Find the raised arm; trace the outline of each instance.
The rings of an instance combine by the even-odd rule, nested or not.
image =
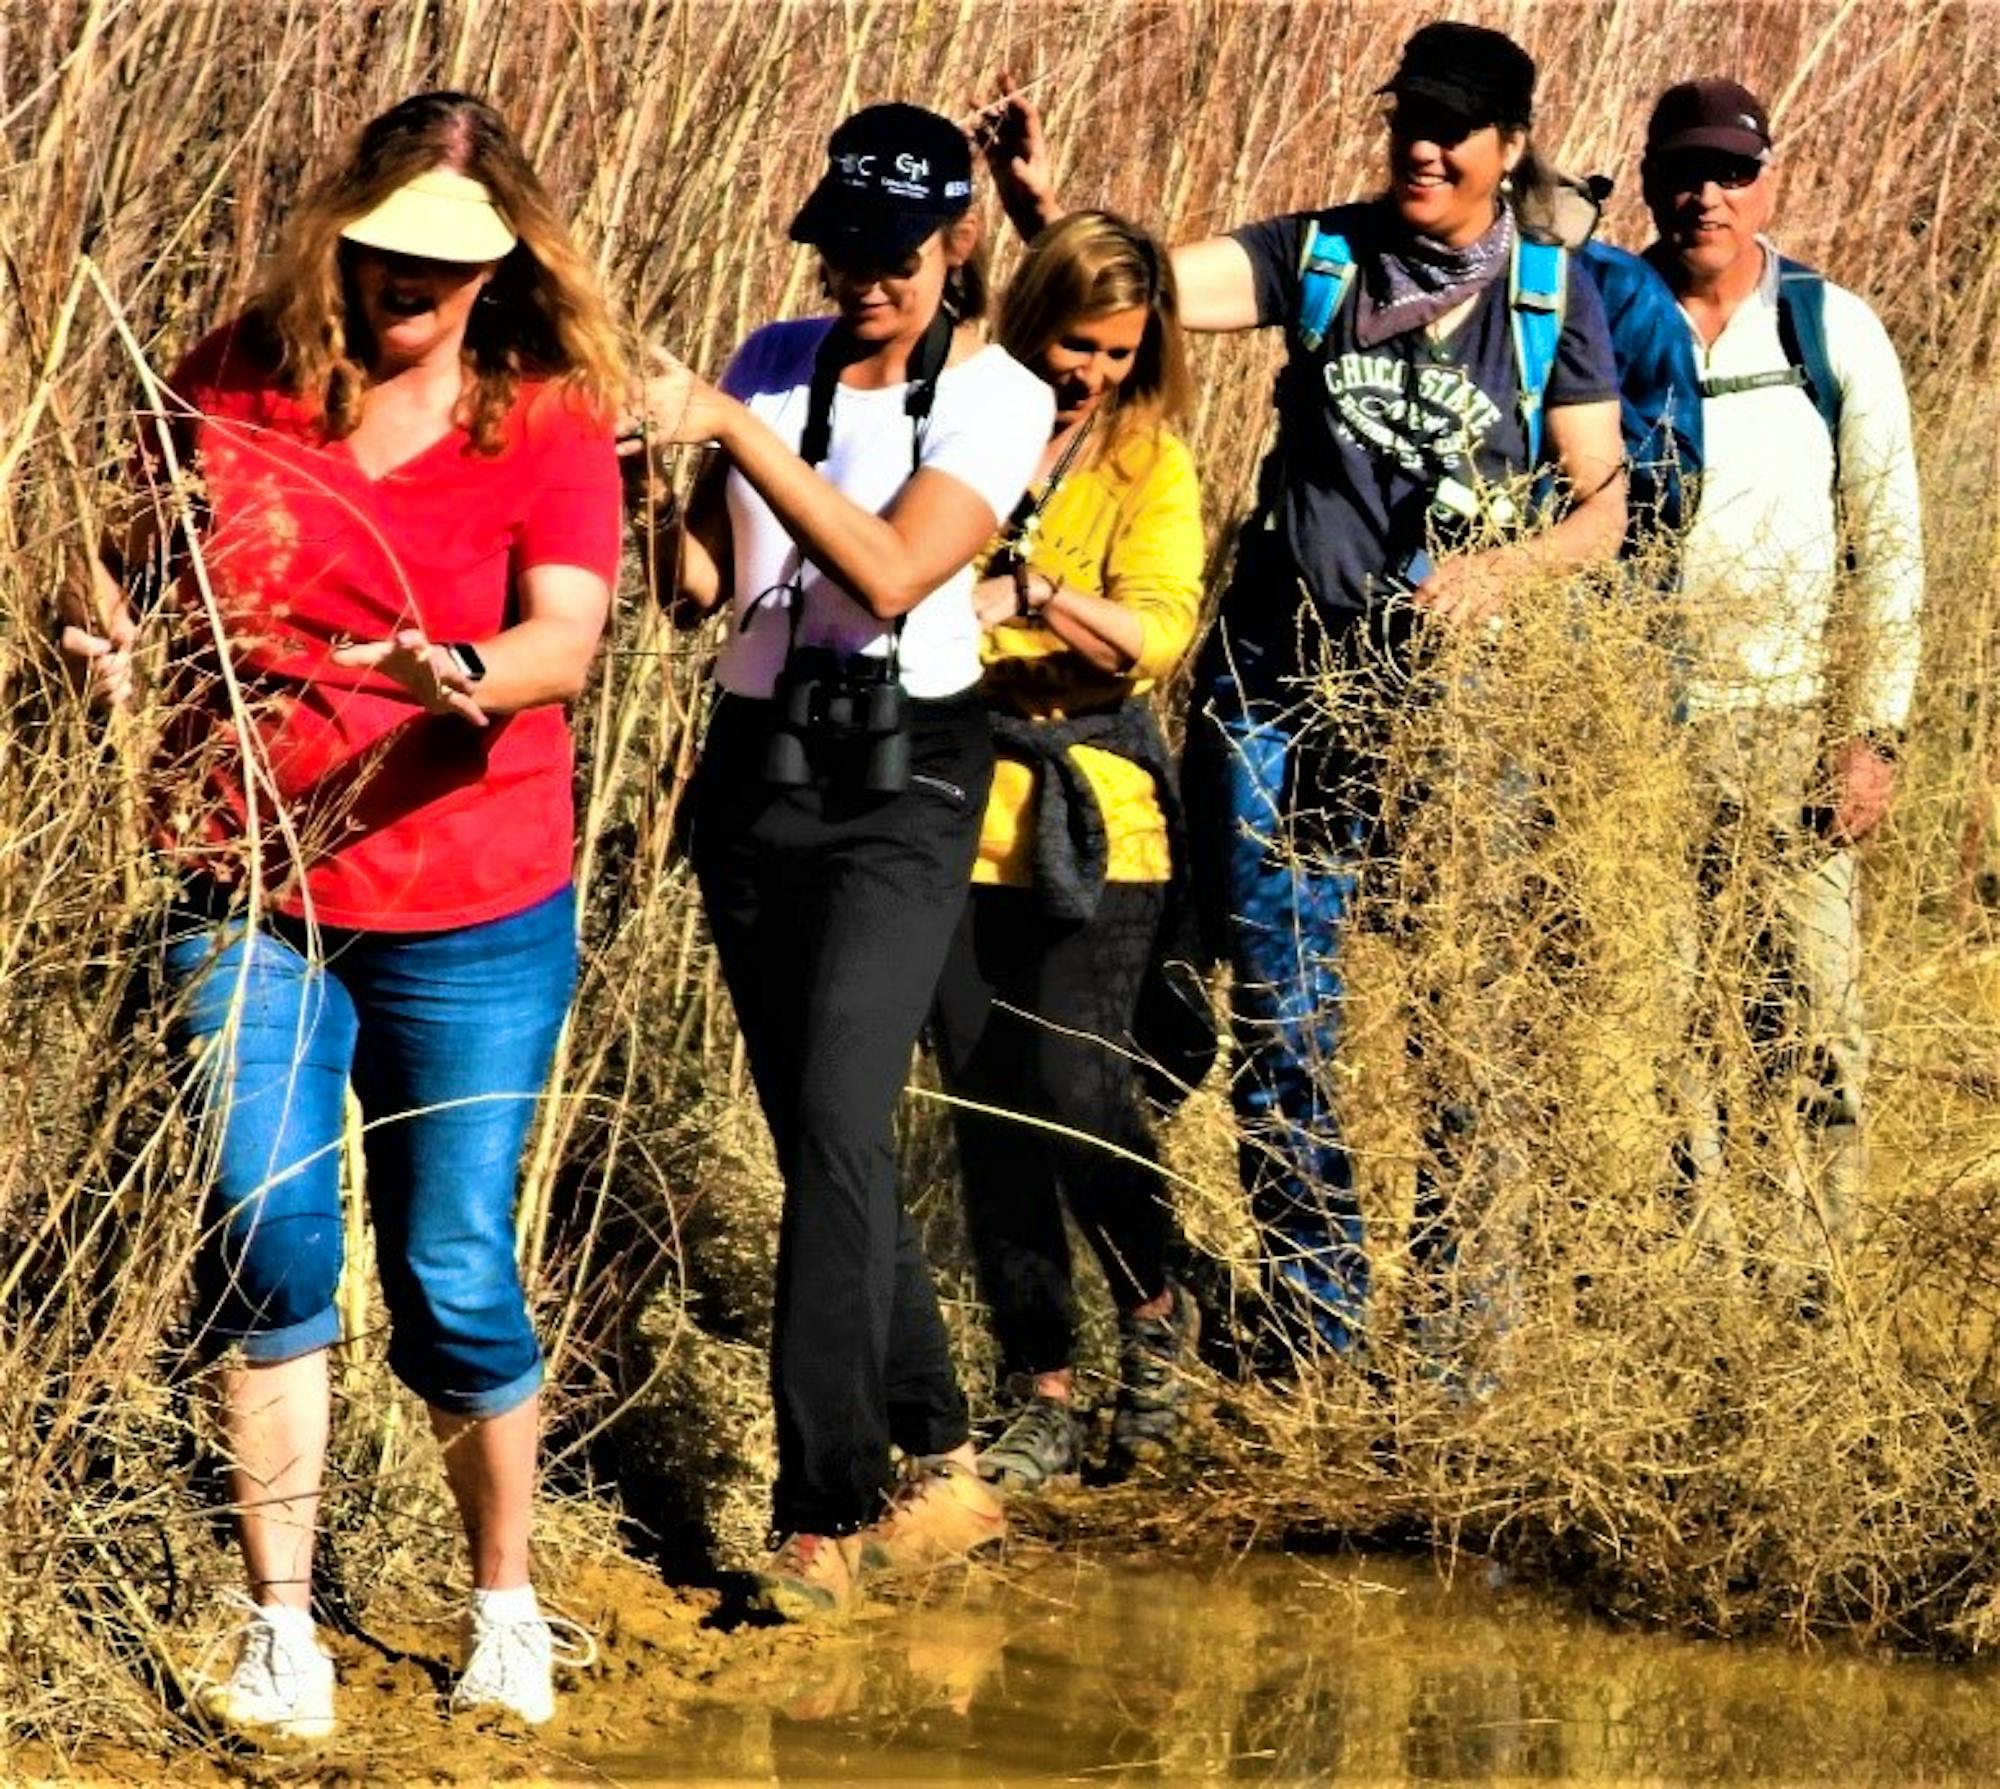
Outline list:
[[[970,133],[983,154],[1008,218],[1024,241],[1030,241],[1065,212],[1055,192],[1054,169],[1039,108],[1018,85],[1011,73],[1002,71],[996,79],[997,96],[974,113]]]
[[[1254,273],[1250,255],[1236,238],[1222,234],[1172,248],[1171,257],[1178,291],[1180,320],[1187,329],[1206,332],[1232,332],[1254,328],[1260,323]]]
[[[1038,105],[1004,72],[997,78],[998,97],[977,113],[973,128],[1010,221],[1026,240],[1067,212],[1055,188],[1054,166]],[[1230,236],[1214,236],[1172,249],[1181,320],[1188,329],[1210,332],[1238,331],[1258,325],[1253,269],[1247,252]]]
[[[654,596],[676,626],[692,628],[727,598],[733,586],[733,546],[726,504],[727,457],[712,454],[697,476],[685,510],[677,504],[668,474],[636,436],[621,445],[626,507]]]

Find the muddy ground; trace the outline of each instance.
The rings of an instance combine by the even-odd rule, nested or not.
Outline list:
[[[323,1625],[320,1633],[337,1661],[339,1731],[328,1745],[265,1757],[164,1718],[157,1754],[85,1745],[67,1759],[31,1749],[0,1760],[0,1782],[180,1786],[306,1784],[339,1789],[369,1785],[598,1783],[635,1780],[621,1769],[609,1775],[600,1760],[673,1755],[684,1749],[691,1714],[716,1700],[813,1719],[841,1698],[872,1629],[885,1632],[919,1603],[989,1598],[1021,1583],[1059,1579],[1086,1557],[1116,1561],[1122,1553],[1183,1544],[1196,1511],[1181,1495],[1159,1487],[1072,1493],[1019,1510],[1005,1557],[879,1594],[845,1620],[802,1629],[747,1610],[742,1578],[728,1573],[702,1584],[671,1583],[654,1567],[628,1557],[566,1558],[558,1575],[544,1572],[544,1606],[579,1623],[595,1635],[599,1658],[588,1670],[561,1672],[557,1716],[543,1728],[450,1716],[445,1703],[458,1660],[452,1623],[401,1619],[379,1607],[346,1631]],[[1207,1546],[1221,1546],[1226,1525],[1208,1527]],[[222,1649],[207,1668],[220,1669],[229,1655]]]
[[[589,1628],[598,1640],[598,1662],[587,1671],[564,1673],[556,1719],[539,1730],[449,1717],[445,1700],[457,1661],[455,1636],[449,1628],[376,1617],[362,1631],[322,1631],[339,1670],[339,1734],[325,1747],[266,1759],[210,1742],[205,1750],[192,1741],[151,1756],[86,1748],[69,1760],[27,1754],[9,1761],[6,1781],[81,1781],[121,1785],[306,1783],[341,1789],[346,1785],[579,1782],[599,1778],[586,1758],[650,1748],[671,1736],[688,1702],[726,1666],[733,1672],[777,1671],[819,1637],[798,1629],[750,1622],[732,1614],[727,1590],[670,1585],[640,1562],[614,1558],[583,1566],[546,1597],[548,1605]]]

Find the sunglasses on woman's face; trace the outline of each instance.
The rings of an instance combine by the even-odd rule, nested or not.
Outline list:
[[[864,286],[880,281],[908,281],[918,276],[923,269],[924,257],[921,247],[893,260],[880,253],[843,246],[830,247],[822,245],[820,251],[822,259],[829,271],[855,284]]]
[[[1670,156],[1662,159],[1658,171],[1659,180],[1667,190],[1677,193],[1696,193],[1711,183],[1725,190],[1739,190],[1753,184],[1764,170],[1765,163],[1755,158],[1720,152],[1701,151]]]
[[[1429,141],[1443,148],[1453,148],[1484,127],[1485,121],[1476,121],[1452,109],[1417,96],[1381,95],[1382,114],[1391,134],[1405,141]]]

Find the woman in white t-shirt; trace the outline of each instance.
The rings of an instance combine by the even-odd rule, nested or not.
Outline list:
[[[845,1606],[864,1573],[928,1566],[999,1540],[1005,1512],[975,1471],[965,1409],[920,1243],[895,1186],[893,1112],[967,889],[992,772],[970,565],[1027,486],[1053,422],[1049,387],[971,328],[983,306],[968,143],[954,124],[915,107],[890,103],[856,113],[830,138],[828,171],[790,228],[793,239],[818,245],[836,318],[769,325],[743,343],[717,390],[668,361],[645,395],[654,440],[719,446],[680,532],[677,599],[700,610],[728,599],[732,626],[715,672],[721,690],[694,796],[693,860],[785,1182],[772,1352],[779,1463],[774,1499],[775,1552],[757,1579],[765,1605],[791,1616]],[[901,1484],[892,1483],[891,1445],[907,1460]]]

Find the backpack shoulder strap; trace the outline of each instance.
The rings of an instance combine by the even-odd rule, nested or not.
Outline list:
[[[1307,231],[1300,258],[1300,295],[1297,325],[1300,342],[1310,352],[1320,348],[1356,274],[1352,248],[1345,236],[1314,222]]]
[[[1567,291],[1567,251],[1559,245],[1531,240],[1517,235],[1511,259],[1509,299],[1522,420],[1531,464],[1540,462],[1542,445],[1544,397],[1554,366],[1565,314]]]
[[[1832,369],[1825,330],[1825,280],[1815,269],[1780,255],[1777,299],[1780,342],[1789,364],[1801,372],[1805,389],[1821,416],[1837,448],[1843,396]]]

